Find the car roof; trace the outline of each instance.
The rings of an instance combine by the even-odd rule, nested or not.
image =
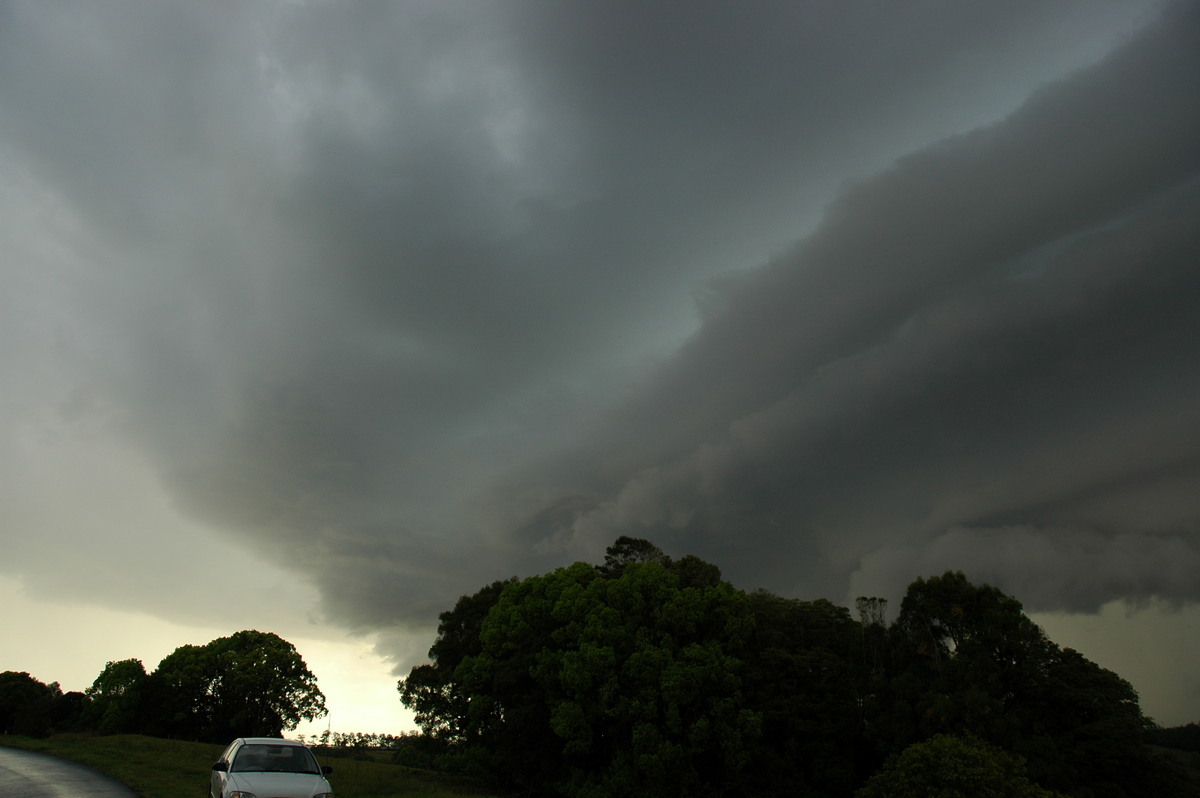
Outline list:
[[[240,739],[247,744],[260,744],[283,745],[295,746],[304,748],[304,744],[298,741],[280,738],[260,737],[248,737]]]

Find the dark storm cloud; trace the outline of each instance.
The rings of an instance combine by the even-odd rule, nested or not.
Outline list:
[[[1097,68],[1045,89],[1000,124],[934,145],[852,190],[831,207],[819,230],[770,266],[715,289],[717,308],[680,354],[654,377],[648,390],[615,412],[585,447],[522,479],[541,490],[565,473],[560,491],[575,508],[569,524],[531,523],[525,533],[593,554],[618,532],[647,535],[733,565],[734,577],[779,589],[840,593],[850,572],[857,587],[894,593],[919,572],[954,566],[1017,588],[1042,607],[1088,607],[1121,596],[1196,598],[1196,583],[1179,577],[1179,563],[1197,563],[1198,381],[1193,367],[1200,342],[1192,301],[1198,288],[1200,71],[1195,7],[1189,7]]]
[[[1196,66],[1194,5],[1183,5],[1126,50],[1021,104],[1041,84],[1097,60],[1159,12],[1159,3],[448,4],[64,5],[0,5],[0,145],[9,207],[41,197],[31,230],[54,230],[59,251],[7,227],[30,286],[5,298],[6,373],[16,374],[7,402],[98,416],[147,455],[179,508],[320,585],[331,619],[359,629],[430,620],[458,595],[494,579],[595,556],[618,534],[638,534],[721,563],[739,582],[835,596],[852,583],[884,586],[970,550],[1010,581],[1029,548],[1035,575],[1146,542],[1143,576],[1081,578],[1045,602],[1080,605],[1112,595],[1185,594],[1175,580],[1154,581],[1156,554],[1194,552],[1195,509],[1184,498],[1192,484],[1195,327],[1185,301],[1195,279]],[[48,264],[50,278],[27,278],[35,263]]]

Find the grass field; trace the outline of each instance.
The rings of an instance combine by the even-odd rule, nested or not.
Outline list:
[[[47,753],[86,764],[128,785],[143,798],[200,798],[207,790],[211,765],[219,756],[225,746],[185,742],[132,735],[99,736],[77,735],[58,735],[45,739],[0,735],[0,745]],[[383,762],[339,757],[322,761],[334,767],[329,779],[338,798],[479,798],[496,794],[461,778],[408,768]]]

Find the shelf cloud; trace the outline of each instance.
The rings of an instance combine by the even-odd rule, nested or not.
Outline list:
[[[195,607],[220,579],[213,541],[275,565],[319,591],[322,621],[389,636],[398,662],[413,653],[404,636],[488,581],[599,558],[619,534],[651,539],[672,555],[695,554],[718,564],[736,585],[803,597],[897,596],[912,579],[952,567],[1013,592],[1035,610],[1091,611],[1112,600],[1196,602],[1200,587],[1200,313],[1200,6],[1193,2],[821,3],[439,3],[182,5],[0,3],[0,230],[6,240],[1,298],[0,519],[21,539],[119,541],[78,566],[22,543],[0,571],[70,592],[68,571],[172,552],[197,573],[166,605]],[[74,500],[52,481],[85,445],[96,468],[133,459],[191,532],[177,536],[96,524],[100,498]],[[73,588],[97,604],[143,601],[139,578]],[[46,522],[45,504],[78,508],[76,520]]]

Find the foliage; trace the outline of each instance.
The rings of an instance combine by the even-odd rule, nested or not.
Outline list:
[[[663,565],[670,565],[670,559],[661,549],[649,541],[642,539],[637,539],[626,536],[621,536],[607,549],[604,563],[599,570],[604,576],[619,576],[627,566],[640,563],[653,562]]]
[[[147,675],[143,663],[136,658],[117,662],[107,662],[105,667],[89,688],[84,693],[95,702],[100,703],[107,699],[115,700],[129,693]]]
[[[417,667],[401,685],[401,695],[428,733],[451,740],[480,768],[503,774],[507,782],[531,790],[556,789],[568,795],[680,794],[721,793],[738,775],[746,762],[748,742],[759,734],[759,718],[743,706],[741,654],[754,624],[746,597],[691,560],[678,573],[645,547],[630,546],[609,559],[604,570],[580,562],[543,576],[505,583],[460,601],[451,615],[443,615],[434,665]],[[481,625],[459,623],[461,617],[476,618],[486,606]],[[478,630],[468,641],[449,631]],[[449,714],[429,714],[437,706]]]
[[[762,716],[763,732],[754,752],[755,767],[749,769],[746,785],[754,795],[848,795],[859,783],[860,760],[867,755],[862,744],[862,728],[859,701],[866,673],[863,666],[861,629],[845,609],[825,600],[799,601],[759,591],[749,595],[755,621],[755,633],[744,654],[747,667],[747,702]]]
[[[141,689],[147,674],[141,661],[137,659],[107,662],[105,667],[84,694],[90,699],[85,716],[89,726],[102,734],[116,734],[130,732],[142,726],[142,719],[151,709],[142,706]]]
[[[893,758],[856,793],[857,798],[960,798],[965,795],[974,798],[1053,798],[1057,795],[1034,784],[1026,777],[1023,760],[971,737],[963,738],[942,734],[912,745],[897,757]]]
[[[380,733],[369,733],[355,732],[351,733],[337,732],[328,729],[309,739],[302,733],[297,739],[312,747],[338,755],[348,751],[366,751],[393,750],[404,742],[410,735],[395,735]]]
[[[1155,727],[1147,732],[1147,741],[1153,744],[1185,751],[1200,753],[1200,724],[1190,723],[1185,725],[1176,727]]]
[[[1070,649],[1060,649],[1023,613],[1021,603],[990,585],[973,586],[961,572],[948,572],[942,576],[918,580],[909,587],[892,630],[894,666],[890,677],[873,706],[872,731],[885,753],[893,753],[938,733],[970,735],[1025,757],[1031,778],[1044,786],[1066,792],[1079,789],[1093,795],[1118,797],[1140,795],[1150,766],[1142,736],[1147,724],[1131,685]]]
[[[466,689],[472,696],[477,733],[499,756],[495,764],[507,764],[513,783],[530,788],[553,783],[566,794],[661,795],[718,792],[745,764],[745,740],[757,732],[757,717],[744,710],[740,699],[741,663],[736,657],[751,627],[750,614],[743,598],[725,584],[706,588],[680,588],[678,578],[657,561],[626,563],[617,576],[603,579],[595,568],[580,564],[509,586],[481,629],[482,652],[463,663],[462,674]]]
[[[8,671],[0,674],[0,729],[13,733],[43,736],[49,731],[49,707],[52,700],[52,692],[48,686],[31,677],[28,673]]]
[[[1051,643],[1014,598],[953,571],[911,584],[894,624],[885,627],[886,600],[863,597],[855,604],[860,618],[826,600],[800,601],[761,592],[746,594],[721,580],[719,569],[692,556],[673,561],[649,542],[621,537],[598,566],[580,563],[540,576],[491,584],[443,614],[429,665],[417,666],[399,686],[403,702],[416,712],[425,742],[406,747],[411,760],[472,770],[537,795],[749,795],[852,796],[888,760],[892,779],[897,768],[925,768],[926,776],[967,756],[973,778],[1021,762],[1027,773],[1009,780],[1013,795],[1047,795],[1046,789],[1084,798],[1185,794],[1157,772],[1142,739],[1148,724],[1128,683],[1075,652]]]
[[[313,720],[325,714],[324,696],[293,645],[274,634],[246,630],[201,646],[184,645],[163,659],[155,671],[148,674],[139,660],[109,661],[85,693],[62,693],[57,684],[45,685],[24,673],[0,674],[0,731],[40,736],[55,732],[91,730],[105,735],[138,733],[222,743],[239,736],[280,736],[285,729],[294,729],[300,720]]]
[[[199,795],[206,791],[210,767],[225,746],[132,735],[97,736],[81,735],[56,735],[45,739],[0,736],[0,745],[38,751],[82,762],[128,785],[144,798],[176,798],[180,796]],[[366,798],[455,798],[479,797],[496,794],[467,779],[420,771],[381,762],[338,759],[329,778],[337,794]]]
[[[428,653],[432,664],[415,667],[398,685],[402,702],[414,712],[416,721],[429,737],[452,743],[465,742],[468,732],[466,721],[469,710],[468,697],[459,689],[455,673],[465,658],[481,653],[480,633],[484,619],[507,585],[516,581],[515,579],[496,581],[472,595],[460,598],[453,609],[439,615],[438,637]]]
[[[239,736],[280,736],[283,730],[295,728],[300,720],[314,720],[326,714],[324,696],[317,687],[316,680],[292,644],[274,634],[255,631],[242,631],[202,646],[185,645],[178,648],[161,662],[154,674],[166,688],[163,698],[168,705],[167,731],[173,735],[214,742],[226,741]]]
[[[57,730],[72,730],[80,725],[86,700],[82,694],[72,692],[64,694],[57,683],[45,684],[25,672],[8,671],[0,674],[0,732],[38,737],[45,736]]]

